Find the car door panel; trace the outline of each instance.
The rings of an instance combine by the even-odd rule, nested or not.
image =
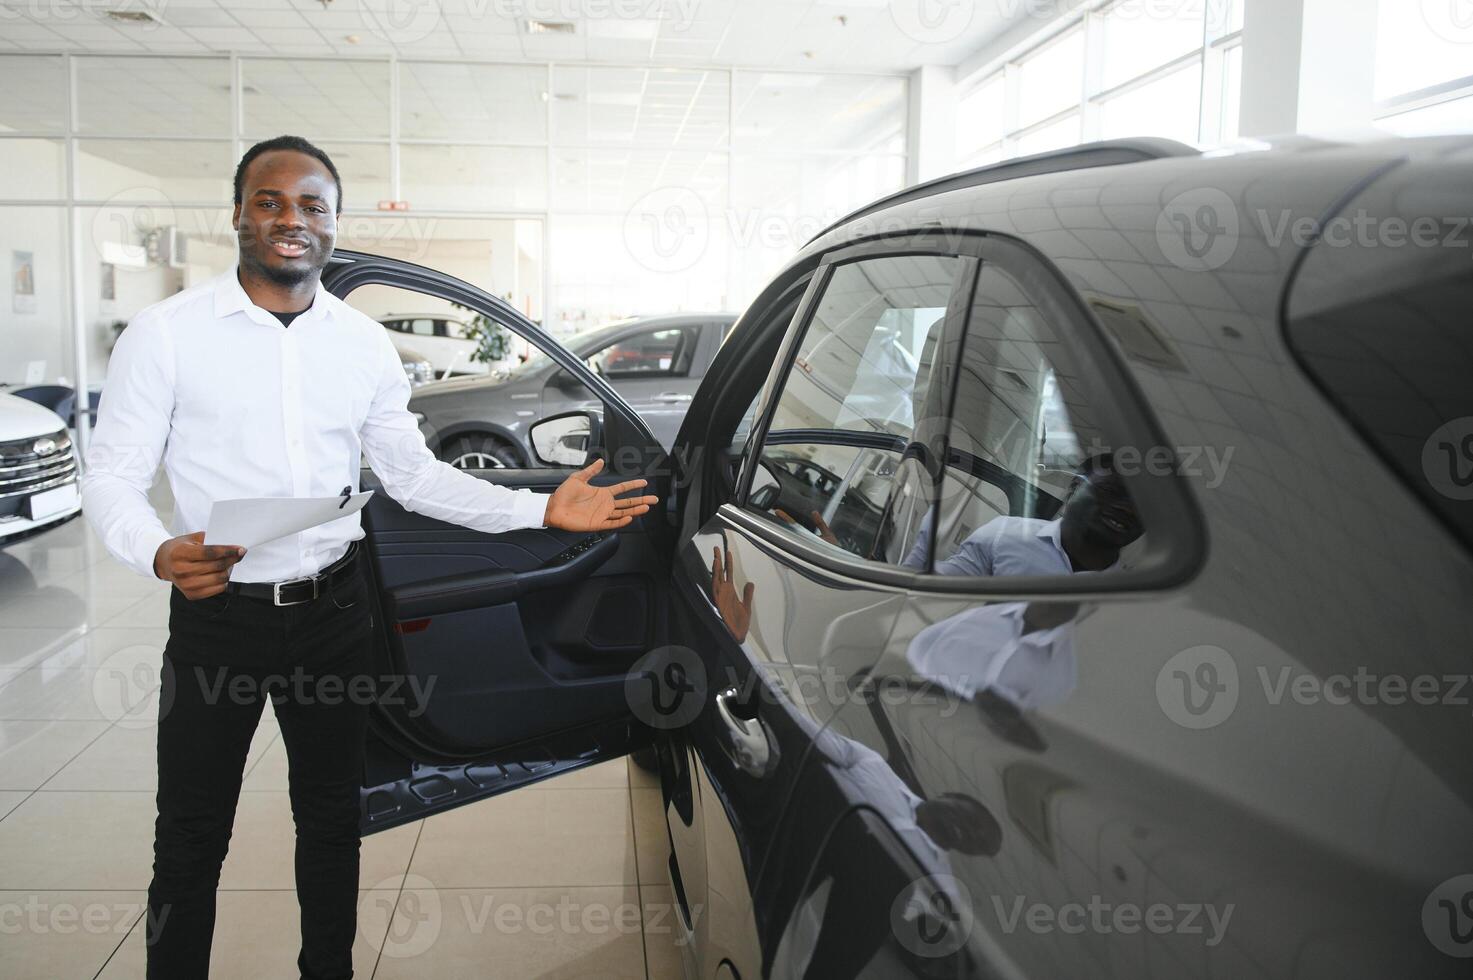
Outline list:
[[[701,775],[704,857],[707,876],[708,928],[695,937],[712,962],[727,960],[744,976],[768,976],[774,948],[798,896],[788,884],[816,861],[822,842],[794,836],[784,818],[803,799],[803,827],[834,825],[844,812],[841,794],[816,794],[798,777],[829,720],[850,695],[841,678],[873,666],[905,598],[905,588],[855,578],[852,571],[828,569],[810,557],[832,547],[811,536],[777,531],[774,513],[725,503],[678,548],[674,603],[684,611],[686,634],[701,637],[709,706],[689,728]],[[835,287],[840,300],[831,301],[826,275],[814,275],[779,355],[765,366],[767,401],[756,436],[766,448],[773,410],[787,403],[771,395],[797,376],[803,404],[815,412],[833,411],[844,395],[826,402],[806,398],[814,363],[800,356],[809,317],[847,302],[861,303],[865,313],[854,329],[880,335],[915,309],[913,342],[940,326],[970,280],[971,264],[951,256],[913,260],[909,253],[874,272],[867,284]],[[859,380],[871,369],[866,345],[848,337],[831,347]],[[882,291],[878,306],[855,299],[865,288]],[[918,367],[913,364],[903,399],[908,410]],[[894,284],[909,274],[923,285],[910,292]],[[856,462],[867,449],[846,444],[846,451]],[[828,324],[851,322],[831,311]],[[861,442],[875,433],[847,433]],[[749,483],[753,466],[749,456],[744,470]],[[788,503],[806,517],[809,508]],[[784,445],[784,431],[771,440]]]
[[[821,691],[823,661],[829,656],[852,657],[854,648],[866,643],[894,615],[902,594],[877,595],[840,585],[815,591],[812,569],[789,565],[724,515],[716,516],[709,528],[681,546],[675,594],[673,632],[698,650],[705,676],[705,708],[683,733],[693,747],[702,811],[698,857],[679,856],[681,867],[705,868],[707,913],[695,926],[696,947],[707,953],[709,969],[725,958],[735,964],[742,976],[762,976],[761,922],[754,920],[752,897],[805,755],[824,712],[816,706],[833,695]],[[733,586],[740,595],[751,585],[751,629],[739,641],[713,604],[711,564],[718,550],[731,559]],[[766,745],[766,757],[757,765],[744,751],[743,741],[755,731]],[[717,708],[716,698],[731,691],[742,717],[734,719]],[[692,894],[700,883],[687,881]]]
[[[650,513],[615,535],[588,535],[540,527],[489,535],[410,512],[380,491],[363,511],[364,563],[375,602],[374,666],[379,686],[370,719],[361,803],[362,829],[370,833],[629,752],[648,743],[651,733],[634,719],[624,692],[628,667],[664,635],[666,591],[661,555],[668,546],[661,513]],[[323,282],[339,298],[364,285],[390,285],[449,301],[494,318],[536,346],[585,386],[600,416],[608,469],[595,482],[610,483],[657,468],[663,457],[648,428],[603,379],[506,304],[456,279],[395,260],[339,251]],[[566,469],[499,469],[467,473],[508,487],[550,493],[568,476]],[[363,472],[362,487],[382,490],[371,472]]]

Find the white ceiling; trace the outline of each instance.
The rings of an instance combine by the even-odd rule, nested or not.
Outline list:
[[[154,13],[162,24],[124,24],[107,19],[104,0],[0,0],[0,51],[150,52],[171,54],[225,52],[287,56],[396,54],[409,58],[520,62],[593,62],[898,72],[929,64],[956,64],[1005,32],[1009,20],[1025,18],[1030,5],[931,0],[328,0],[170,0],[113,0],[111,9]],[[572,22],[574,34],[527,33],[527,18]],[[939,25],[925,20],[924,13],[942,14]]]

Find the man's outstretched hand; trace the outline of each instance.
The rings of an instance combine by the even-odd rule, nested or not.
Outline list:
[[[607,531],[626,526],[637,516],[647,513],[659,499],[651,495],[628,497],[620,496],[644,488],[648,481],[637,479],[609,486],[592,486],[589,481],[603,469],[603,461],[599,459],[568,477],[549,498],[543,522],[548,526],[573,531]]]
[[[231,545],[207,545],[203,543],[205,531],[167,539],[157,550],[154,560],[154,570],[157,577],[175,584],[189,601],[206,598],[224,591],[228,582],[231,568],[244,557],[246,549]]]

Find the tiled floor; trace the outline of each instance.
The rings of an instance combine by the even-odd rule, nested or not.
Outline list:
[[[150,878],[157,668],[166,634],[167,589],[113,563],[81,519],[0,550],[0,978],[141,978],[144,967],[144,893]],[[657,785],[642,770],[617,760],[364,839],[355,974],[362,978],[672,978],[680,976],[680,956],[669,924],[672,898],[662,865],[664,830]],[[229,857],[223,869],[211,975],[215,979],[295,977],[297,921],[284,747],[268,710],[252,744]]]

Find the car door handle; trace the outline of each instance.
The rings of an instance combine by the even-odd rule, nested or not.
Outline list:
[[[663,392],[655,396],[655,400],[676,403],[682,403],[691,402],[693,395],[675,392]]]
[[[742,717],[737,710],[740,705],[738,688],[731,687],[716,693],[715,702],[717,713],[727,733],[728,739],[725,749],[729,757],[742,771],[759,778],[765,775],[768,770],[771,756],[771,748],[765,727],[759,719]]]

